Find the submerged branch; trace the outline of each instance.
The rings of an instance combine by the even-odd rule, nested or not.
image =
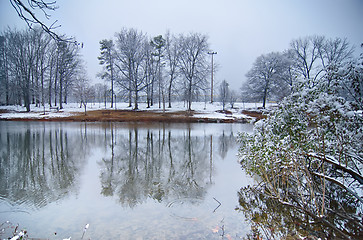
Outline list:
[[[221,202],[220,202],[215,198],[213,196],[213,198],[219,205],[212,211],[214,212],[221,206]]]
[[[350,237],[344,233],[334,225],[328,221],[323,217],[320,217],[315,214],[314,213],[310,211],[306,208],[300,206],[296,206],[287,202],[282,201],[279,199],[277,199],[281,204],[292,207],[306,213],[310,216],[314,218],[314,219],[322,222],[327,226],[328,226],[333,229],[343,237],[347,239],[350,239]]]
[[[333,224],[325,219],[324,216],[319,216],[310,211],[305,205],[305,207],[303,206],[295,205],[284,200],[276,196],[269,195],[256,189],[257,188],[251,188],[251,190],[262,194],[267,197],[275,200],[279,203],[285,206],[291,207],[307,214],[313,218],[314,220],[322,222],[322,223],[331,228],[338,233],[344,238],[346,239],[350,239],[351,238],[342,231]]]

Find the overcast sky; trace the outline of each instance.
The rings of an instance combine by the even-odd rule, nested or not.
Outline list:
[[[245,75],[259,55],[275,51],[282,51],[288,48],[291,40],[310,35],[323,35],[329,37],[336,37],[347,38],[350,43],[356,46],[356,53],[361,51],[359,46],[363,41],[363,0],[214,0],[102,0],[57,0],[58,9],[51,13],[50,24],[56,19],[62,26],[56,31],[76,37],[77,41],[85,43],[81,52],[86,62],[90,79],[96,79],[96,75],[101,69],[96,58],[99,54],[99,41],[106,38],[113,38],[114,34],[124,28],[135,28],[151,36],[163,34],[168,30],[173,34],[196,32],[208,34],[211,50],[218,52],[214,59],[220,66],[215,76],[216,80],[220,82],[225,79],[230,83],[233,89],[239,89],[245,79]],[[0,0],[0,31],[4,30],[7,26],[20,29],[25,28],[26,24],[20,20],[15,11],[11,6],[9,0]]]

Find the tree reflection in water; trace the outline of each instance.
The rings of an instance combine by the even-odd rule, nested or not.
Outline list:
[[[196,239],[216,239],[220,237],[221,231],[241,237],[245,230],[238,227],[242,218],[233,210],[236,204],[235,193],[240,185],[239,172],[237,160],[233,157],[237,149],[235,133],[244,128],[240,125],[206,124],[161,124],[91,123],[0,122],[0,202],[1,218],[14,223],[18,222],[37,237],[49,236],[49,231],[55,231],[60,239],[79,234],[78,225],[89,223],[92,227],[88,232],[93,238],[100,239],[106,234],[117,237],[120,233],[132,239],[147,235],[155,239],[163,235],[172,240],[181,235]],[[222,202],[222,206],[214,212],[218,204],[213,197]],[[225,156],[227,161],[221,161]]]
[[[251,221],[251,232],[247,235],[248,239],[300,239],[301,237],[311,239],[342,239],[359,237],[361,233],[361,224],[354,219],[347,219],[344,213],[348,212],[353,215],[360,206],[360,204],[346,192],[338,191],[336,185],[331,185],[327,184],[326,191],[329,201],[326,203],[329,210],[326,218],[317,218],[306,209],[298,208],[287,202],[282,202],[277,199],[273,198],[268,188],[263,185],[245,187],[240,190],[239,195],[239,206],[238,210],[244,213],[246,218]],[[327,223],[332,222],[343,228],[343,235],[338,235],[335,228]]]
[[[62,198],[70,192],[77,191],[78,176],[91,148],[96,145],[104,145],[105,151],[109,153],[110,158],[103,158],[99,163],[102,168],[100,176],[103,196],[110,196],[117,195],[121,204],[133,207],[149,198],[155,199],[160,202],[170,197],[174,198],[203,198],[212,179],[213,152],[218,152],[221,157],[225,157],[227,150],[237,144],[232,132],[228,134],[224,133],[218,137],[218,144],[213,148],[213,134],[192,134],[192,129],[190,125],[173,134],[171,128],[160,127],[150,128],[137,126],[124,128],[116,124],[111,123],[103,128],[104,132],[103,138],[99,136],[89,124],[76,124],[76,133],[65,130],[62,123],[21,123],[15,124],[16,128],[2,132],[0,139],[0,196],[9,201],[20,204],[24,202],[31,206],[39,208]]]
[[[102,195],[109,196],[117,195],[121,204],[130,207],[134,207],[150,198],[154,199],[160,202],[170,199],[187,198],[198,199],[204,197],[212,179],[213,163],[213,139],[212,135],[191,135],[191,125],[174,135],[170,129],[166,127],[143,129],[138,126],[128,129],[126,133],[117,133],[118,129],[111,123],[107,134],[110,135],[110,151],[109,158],[104,158],[99,163],[102,169],[100,176],[102,187]],[[230,135],[224,134],[219,137],[219,154],[224,157],[229,148],[237,143],[232,132]]]
[[[17,129],[13,131],[8,131],[0,136],[0,196],[11,203],[21,204],[24,203],[30,207],[41,208],[52,202],[59,200],[68,194],[77,190],[77,177],[81,165],[85,158],[85,145],[74,144],[82,140],[82,136],[69,138],[67,131],[63,131],[61,124],[45,124],[43,123],[35,124],[22,123],[17,125]]]

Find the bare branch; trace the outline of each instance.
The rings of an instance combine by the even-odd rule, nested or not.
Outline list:
[[[322,156],[315,154],[306,154],[306,156],[316,158],[325,162],[331,164],[338,169],[339,169],[349,174],[356,180],[361,184],[363,184],[363,176],[361,175],[357,172],[347,167],[343,166],[327,156]]]
[[[346,186],[341,182],[333,178],[320,173],[314,172],[310,172],[314,175],[318,177],[324,178],[325,179],[331,182],[336,184],[346,190],[354,196],[361,202],[363,203],[363,199],[355,192],[348,187]]]
[[[20,0],[10,0],[11,5],[15,10],[20,18],[25,21],[29,28],[33,30],[33,25],[40,25],[40,27],[56,41],[62,41],[76,43],[72,38],[64,38],[53,31],[62,25],[56,25],[57,20],[52,23],[49,27],[38,18],[34,10],[39,9],[43,12],[44,16],[49,20],[51,16],[48,11],[52,11],[57,10],[56,1],[52,1],[48,2],[43,0],[27,0],[27,4]]]

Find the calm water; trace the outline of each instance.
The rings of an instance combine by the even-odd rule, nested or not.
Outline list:
[[[20,229],[27,229],[29,237],[45,239],[81,238],[84,226],[90,224],[83,239],[219,239],[223,237],[233,239],[243,238],[250,228],[242,213],[238,213],[235,209],[238,205],[238,192],[240,188],[252,183],[240,167],[236,156],[238,147],[236,142],[237,132],[252,131],[252,125],[234,124],[164,124],[76,123],[6,122],[0,121],[0,224],[9,221],[0,228],[5,228],[5,232],[0,233],[0,238],[6,238],[11,226],[18,224]]]

